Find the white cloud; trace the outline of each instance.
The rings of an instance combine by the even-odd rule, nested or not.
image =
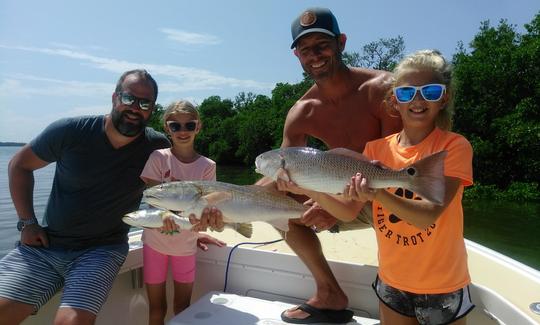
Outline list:
[[[90,55],[83,52],[57,48],[44,48],[17,46],[8,46],[0,44],[0,48],[39,53],[50,55],[66,57],[77,60],[84,61],[97,68],[112,72],[119,74],[132,69],[143,68],[149,70],[153,76],[161,75],[180,80],[182,85],[189,85],[191,90],[203,90],[221,88],[244,88],[264,90],[270,90],[275,84],[263,82],[226,77],[207,70],[173,65],[160,65],[130,62],[122,60],[113,59]]]
[[[213,45],[221,43],[221,41],[218,37],[208,34],[204,34],[188,32],[187,31],[168,28],[163,28],[159,30],[166,35],[168,39],[184,44],[193,45]]]
[[[0,102],[5,104],[0,106],[0,111],[2,115],[0,122],[0,141],[29,141],[53,121],[63,117],[96,114],[105,114],[110,112],[110,96],[114,88],[114,83],[100,82],[85,82],[44,77],[33,74],[8,74],[0,73]],[[239,89],[243,91],[255,90],[265,92],[273,88],[275,84],[246,79],[233,78],[221,75],[208,70],[182,66],[139,63],[93,55],[66,44],[58,44],[52,47],[9,46],[0,43],[0,49],[4,49],[55,56],[74,60],[88,66],[113,73],[119,75],[125,71],[138,68],[146,69],[159,79],[160,97],[160,102],[164,105],[181,98],[189,100],[195,104],[200,104],[203,99],[192,97],[194,93],[202,93],[209,90],[220,90],[216,93],[222,93]],[[46,106],[42,106],[41,98],[47,96],[58,97],[58,101],[51,99]],[[38,105],[30,104],[36,95]],[[72,101],[68,97],[80,97]],[[79,100],[80,98],[92,98],[89,100]],[[74,103],[84,104],[71,106]],[[28,100],[22,102],[18,99]]]
[[[69,117],[73,117],[85,115],[102,115],[110,113],[110,112],[112,108],[112,104],[108,106],[99,105],[87,106],[74,107],[74,108],[67,111],[62,112],[61,115],[58,115],[58,118]]]
[[[9,77],[0,82],[0,97],[5,96],[21,96],[21,97],[37,95],[42,96],[50,96],[67,97],[72,96],[91,97],[107,95],[112,93],[115,84],[105,83],[98,83],[74,81],[67,81],[55,79],[38,77],[30,75],[17,74]]]

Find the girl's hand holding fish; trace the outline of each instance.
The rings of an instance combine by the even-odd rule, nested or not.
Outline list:
[[[163,219],[163,226],[158,229],[163,233],[172,235],[176,233],[179,233],[181,228],[173,221],[171,217],[167,217]]]
[[[194,214],[189,216],[191,224],[194,224],[192,231],[207,231],[208,226],[211,230],[221,232],[224,228],[223,216],[220,210],[215,207],[208,207],[203,210],[199,220]]]
[[[366,177],[361,173],[357,173],[357,174],[351,177],[351,182],[344,187],[343,194],[344,198],[347,199],[362,202],[372,201],[374,199],[378,189],[373,189],[368,186],[368,181]]]

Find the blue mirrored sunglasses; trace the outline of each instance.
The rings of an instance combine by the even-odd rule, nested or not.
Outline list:
[[[167,121],[166,123],[170,131],[174,133],[175,132],[179,132],[183,130],[191,132],[195,131],[195,130],[197,126],[197,121],[190,121],[183,124],[179,122],[173,121]]]
[[[408,103],[412,101],[416,95],[419,89],[424,100],[432,102],[435,102],[440,100],[445,92],[446,86],[442,84],[427,84],[420,86],[402,86],[393,88],[393,92],[396,98],[399,103]]]
[[[149,110],[153,108],[153,103],[150,99],[139,98],[131,94],[124,92],[120,92],[119,95],[121,103],[125,105],[130,106],[136,101],[138,102],[138,106],[141,110],[145,111]]]

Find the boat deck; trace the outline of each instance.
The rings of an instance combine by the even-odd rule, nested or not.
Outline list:
[[[170,309],[166,318],[170,325],[183,324],[238,324],[269,325],[284,324],[279,317],[284,309],[303,302],[313,294],[315,289],[312,276],[305,266],[284,242],[267,245],[244,245],[233,251],[233,246],[247,240],[229,230],[211,234],[225,241],[229,246],[221,248],[212,247],[206,252],[199,252],[197,258],[197,279],[195,283],[191,307],[175,317]],[[467,242],[472,280],[471,294],[476,307],[467,319],[469,324],[482,325],[506,324],[511,325],[529,325],[540,324],[540,317],[528,308],[531,302],[540,301],[540,273],[493,251],[471,242]],[[338,281],[349,298],[349,305],[356,315],[356,324],[378,324],[378,300],[370,286],[377,272],[376,245],[373,230],[367,229],[333,234],[327,232],[319,234],[325,254]],[[97,325],[135,324],[147,324],[148,310],[146,294],[142,281],[142,252],[139,231],[130,237],[131,250],[115,282],[108,299],[98,316]],[[60,298],[60,292],[35,315],[24,321],[24,325],[52,324]],[[248,242],[271,241],[281,237],[270,225],[255,222],[255,237]],[[172,301],[172,281],[168,282],[168,300]],[[234,316],[235,322],[219,322],[230,315]]]

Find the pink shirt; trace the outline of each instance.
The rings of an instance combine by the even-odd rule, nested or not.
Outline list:
[[[172,153],[170,148],[156,150],[151,154],[140,176],[162,182],[195,180],[216,180],[216,165],[214,161],[206,157],[201,156],[192,163],[185,163],[178,160]],[[196,254],[196,245],[198,234],[187,230],[182,230],[179,234],[170,235],[162,234],[158,229],[143,229],[142,240],[145,244],[164,254],[176,256],[184,256]]]

